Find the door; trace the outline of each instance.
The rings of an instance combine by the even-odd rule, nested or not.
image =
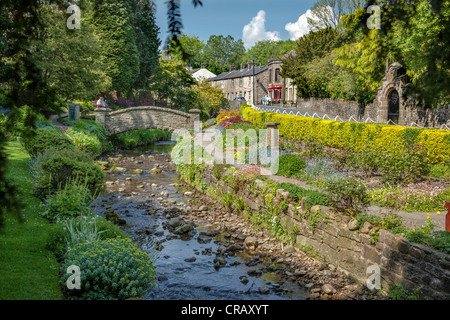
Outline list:
[[[399,96],[397,91],[395,90],[394,90],[389,94],[388,99],[388,121],[392,119],[393,122],[398,124],[399,118]]]

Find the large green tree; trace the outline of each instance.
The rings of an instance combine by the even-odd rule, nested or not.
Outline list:
[[[266,65],[269,59],[279,59],[289,52],[296,49],[296,45],[295,41],[291,40],[282,40],[278,41],[268,40],[257,41],[250,49],[248,49],[245,53],[242,60],[245,62],[250,62],[252,57],[255,56],[257,57],[256,63],[263,65]]]
[[[92,0],[89,20],[89,23],[93,23],[96,28],[98,36],[101,42],[101,60],[106,66],[106,73],[112,80],[112,85],[111,89],[124,93],[128,93],[139,76],[140,72],[140,65],[139,54],[136,43],[135,23],[136,19],[136,14],[133,10],[133,0]]]
[[[148,85],[148,80],[158,66],[159,54],[159,47],[161,42],[158,36],[159,28],[156,24],[155,17],[155,8],[153,2],[146,0],[133,0],[133,11],[136,15],[135,22],[136,44],[137,50],[139,54],[139,74],[133,86],[134,89],[143,89]]]
[[[53,5],[43,4],[40,10],[43,21],[43,30],[41,39],[34,41],[35,49],[32,55],[37,67],[42,71],[44,79],[48,86],[61,97],[66,100],[78,99],[83,100],[88,100],[93,97],[99,92],[106,91],[110,88],[111,80],[105,73],[105,65],[100,59],[100,43],[92,27],[86,23],[82,23],[82,28],[78,29],[69,30],[66,25],[66,21],[68,16],[65,11]]]
[[[166,101],[178,109],[188,111],[194,104],[196,99],[195,94],[191,89],[194,84],[195,86],[195,80],[187,72],[183,62],[174,60],[159,60],[159,66],[149,80],[149,84],[148,89],[154,93],[157,99]]]
[[[297,40],[297,47],[294,54],[289,55],[283,59],[283,64],[281,74],[284,77],[293,79],[297,87],[297,94],[301,97],[308,97],[313,96],[314,91],[311,91],[311,86],[305,74],[307,64],[312,62],[315,59],[320,59],[332,51],[332,50],[340,45],[342,40],[341,34],[333,28],[326,28],[315,32],[311,32]]]
[[[183,33],[178,37],[179,44],[172,42],[170,47],[172,59],[183,61],[194,68],[199,68],[203,62],[202,59],[202,52],[205,45],[204,41],[200,40],[198,36],[190,35]]]
[[[217,36],[212,34],[208,40],[202,51],[201,59],[206,65],[209,70],[215,74],[219,74],[228,70],[229,70],[230,65],[235,65],[239,67],[245,52],[244,42],[240,39],[236,40],[231,35],[225,36],[221,35]]]

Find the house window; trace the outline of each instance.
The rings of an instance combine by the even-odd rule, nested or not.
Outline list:
[[[234,85],[234,79],[231,79],[231,86],[233,89]]]
[[[275,69],[275,82],[276,82],[280,81],[280,77],[279,72],[280,74],[280,68],[276,68],[278,69]]]
[[[225,85],[224,80],[222,80],[221,83],[222,89],[223,89]]]
[[[241,77],[239,80],[239,87],[242,87],[243,85],[243,80]]]

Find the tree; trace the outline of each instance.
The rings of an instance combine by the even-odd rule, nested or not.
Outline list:
[[[214,113],[227,106],[228,100],[224,97],[222,89],[216,87],[211,83],[207,81],[200,81],[194,86],[192,90],[196,93],[197,97],[197,108],[201,110],[203,117],[210,118]]]
[[[157,99],[169,102],[179,109],[187,111],[195,102],[195,95],[192,90],[190,90],[195,83],[195,81],[187,72],[182,62],[174,60],[160,60],[159,66],[149,81],[149,85],[148,89],[157,95]]]
[[[41,10],[41,16],[44,22],[42,36],[42,38],[34,42],[35,48],[33,52],[33,58],[36,62],[36,66],[42,71],[44,79],[48,86],[59,96],[66,100],[74,99],[87,100],[91,98],[100,92],[108,90],[111,84],[111,80],[104,71],[105,66],[100,60],[100,49],[99,40],[96,36],[92,27],[85,23],[81,29],[69,30],[66,26],[67,13],[52,5],[42,5]]]
[[[229,35],[225,37],[222,35],[217,36],[215,35],[211,35],[203,49],[201,57],[202,60],[210,71],[216,74],[219,74],[228,70],[230,65],[234,65],[239,66],[242,60],[242,58],[245,52],[245,48],[242,39],[235,40],[232,36]]]
[[[188,35],[184,33],[179,37],[179,46],[175,42],[171,42],[170,50],[172,59],[183,61],[194,68],[200,67],[202,63],[201,58],[202,51],[205,45],[204,41],[200,40],[198,36],[192,35]],[[187,59],[183,60],[183,51],[188,55],[184,57]]]
[[[282,40],[278,41],[268,40],[263,40],[255,43],[255,45],[248,50],[244,55],[242,60],[246,62],[251,61],[251,57],[256,56],[257,58],[256,63],[263,65],[267,64],[268,60],[272,58],[276,59],[280,59],[284,55],[292,50],[294,50],[296,46],[295,41],[291,40]]]
[[[340,33],[334,29],[330,28],[326,28],[315,32],[311,32],[298,40],[297,43],[296,53],[293,55],[289,55],[283,59],[283,64],[281,74],[284,77],[293,79],[293,80],[297,87],[297,94],[301,97],[310,97],[312,93],[305,74],[306,68],[305,70],[306,65],[315,59],[319,59],[323,57],[341,44],[342,37]]]
[[[139,74],[133,86],[134,89],[142,89],[147,86],[149,77],[150,77],[158,66],[159,54],[159,47],[161,42],[158,36],[159,27],[156,24],[154,13],[155,9],[153,3],[147,0],[134,0],[133,5],[133,11],[136,15],[135,23],[136,43],[137,50],[139,54]]]
[[[345,15],[353,13],[357,9],[363,7],[366,1],[362,0],[318,0],[311,9],[312,13],[312,17],[308,17],[307,20],[310,31],[317,31],[324,28],[331,28],[335,29],[340,22],[341,18]]]
[[[122,0],[118,1],[112,0],[91,1],[92,8],[88,22],[94,24],[101,42],[101,60],[106,66],[106,73],[112,80],[112,85],[111,89],[124,93],[129,92],[140,74],[140,68],[139,53],[137,49],[136,42],[135,23],[136,15],[132,10],[132,0]]]

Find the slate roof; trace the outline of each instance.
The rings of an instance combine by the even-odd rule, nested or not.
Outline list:
[[[228,79],[239,78],[253,75],[253,68],[249,68],[251,69],[244,69],[232,71],[224,72],[215,77],[207,79],[209,80],[207,81],[219,81]],[[267,70],[269,66],[255,66],[255,75],[256,75]]]

